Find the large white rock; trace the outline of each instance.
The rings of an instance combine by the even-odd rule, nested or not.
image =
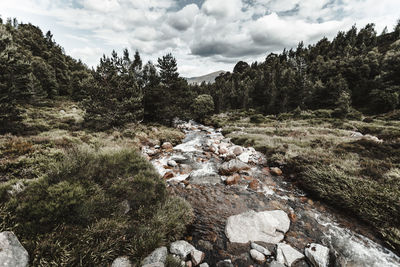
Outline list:
[[[260,241],[268,243],[273,243],[275,244],[283,240],[284,234],[289,230],[290,222],[288,215],[284,211],[280,210],[257,212],[250,210],[248,212],[232,216],[228,218],[225,230],[226,236],[229,238],[230,242],[242,243],[246,243],[250,241]]]
[[[112,267],[133,267],[133,265],[127,256],[121,256],[123,257],[119,257],[114,260],[111,266]]]
[[[261,264],[261,263],[265,262],[266,258],[265,258],[264,254],[263,254],[260,252],[254,249],[251,249],[250,252],[251,257],[252,257],[256,262]]]
[[[168,253],[168,251],[166,247],[160,247],[155,250],[149,255],[144,259],[142,263],[143,265],[148,264],[160,262],[165,263]]]
[[[195,250],[195,247],[193,246],[189,243],[183,240],[179,240],[172,243],[171,242],[170,248],[170,252],[177,255],[183,259],[185,259],[191,252]]]
[[[290,267],[293,263],[300,259],[304,258],[304,255],[300,252],[293,248],[289,245],[284,243],[278,243],[277,246],[277,254],[276,258],[278,262]]]
[[[29,256],[26,250],[21,244],[13,232],[7,231],[0,233],[0,267],[23,267],[28,266]]]
[[[309,259],[313,266],[318,267],[327,267],[329,264],[329,248],[326,247],[319,244],[313,243],[310,246],[305,249],[305,254],[308,259]]]

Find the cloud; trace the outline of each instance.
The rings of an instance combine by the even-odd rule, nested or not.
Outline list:
[[[395,0],[320,0],[139,0],[7,0],[0,0],[0,13],[3,18],[16,17],[21,21],[37,24],[44,30],[51,29],[56,40],[73,56],[81,59],[89,65],[95,65],[102,54],[109,54],[113,48],[120,52],[125,46],[133,50],[138,49],[144,60],[154,60],[171,51],[177,59],[182,74],[186,76],[194,76],[221,69],[231,70],[237,60],[253,61],[263,59],[269,52],[278,52],[285,48],[295,47],[300,40],[308,44],[313,43],[323,37],[333,38],[339,30],[345,30],[356,24],[359,29],[369,22],[376,23],[376,28],[379,33],[386,25],[391,29],[399,18],[400,1]]]

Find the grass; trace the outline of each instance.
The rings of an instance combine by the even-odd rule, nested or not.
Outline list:
[[[237,144],[247,146],[252,146],[259,151],[265,153],[271,166],[280,166],[284,168],[286,174],[295,174],[293,181],[312,195],[354,215],[369,224],[383,239],[392,249],[400,253],[400,122],[397,117],[399,112],[392,113],[365,119],[357,113],[349,119],[339,119],[331,117],[333,112],[328,110],[298,111],[277,116],[265,116],[248,112],[239,112],[214,116],[208,123],[223,128],[223,132]],[[351,137],[354,131],[376,136],[384,142],[375,142],[371,140]]]
[[[193,213],[189,204],[182,199],[168,196],[165,183],[159,176],[150,163],[137,152],[143,145],[157,145],[167,141],[176,144],[184,137],[183,133],[177,130],[158,125],[140,125],[134,124],[101,132],[84,129],[83,120],[84,112],[76,103],[61,99],[39,106],[26,106],[20,135],[0,135],[0,231],[10,230],[15,232],[24,247],[28,250],[31,266],[109,266],[116,257],[126,255],[130,256],[133,262],[138,263],[154,249],[180,238],[193,218]],[[126,212],[126,202],[131,208]]]

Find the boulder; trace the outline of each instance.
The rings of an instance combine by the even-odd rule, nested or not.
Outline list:
[[[188,160],[187,159],[185,156],[180,155],[176,155],[172,157],[171,156],[171,160],[175,161],[177,163],[183,163]]]
[[[193,265],[193,266],[197,266],[198,265],[203,261],[205,257],[205,253],[204,253],[201,251],[194,249],[196,250],[191,251],[190,256],[191,254],[191,258]]]
[[[170,252],[177,255],[183,259],[184,259],[196,248],[189,243],[183,240],[179,240],[172,243],[171,242],[170,248]]]
[[[284,211],[280,210],[257,212],[250,210],[248,212],[232,216],[228,218],[225,230],[226,235],[231,242],[242,243],[246,243],[250,241],[260,241],[275,244],[283,240],[285,234],[288,230],[290,225],[290,221],[287,214]],[[246,228],[246,232],[242,230]]]
[[[276,258],[278,262],[283,264],[287,266],[291,266],[296,261],[304,258],[304,255],[300,252],[289,245],[284,243],[278,243],[277,246],[276,250],[277,254]]]
[[[169,160],[167,163],[168,166],[172,167],[176,167],[177,166],[177,162],[173,160]]]
[[[133,267],[133,265],[132,263],[127,256],[121,256],[123,257],[119,257],[115,259],[112,263],[111,267]]]
[[[0,266],[24,267],[28,266],[29,256],[27,251],[21,244],[13,232],[7,231],[0,233]]]
[[[148,264],[160,262],[165,263],[168,253],[168,251],[166,247],[160,247],[155,250],[149,255],[144,259],[142,263],[143,265]]]
[[[312,244],[305,248],[305,254],[314,267],[327,267],[329,264],[329,248],[321,245],[319,244],[312,243]]]
[[[266,248],[253,242],[251,242],[251,248],[254,249],[263,254],[266,256],[270,256],[272,253]]]
[[[219,171],[222,175],[229,175],[233,173],[238,172],[242,170],[246,170],[250,169],[250,166],[237,159],[232,159],[231,161],[225,162],[220,166]]]
[[[245,152],[244,152],[237,157],[238,159],[247,164],[249,161],[251,154],[251,152],[247,152],[249,151]]]
[[[173,145],[169,142],[164,142],[161,147],[166,150],[173,149]]]
[[[262,264],[264,262],[265,262],[266,259],[264,254],[255,249],[251,249],[250,252],[250,254],[254,261],[255,260],[257,263]]]
[[[270,167],[270,173],[277,176],[281,176],[282,174],[282,170],[280,168],[276,167],[272,167],[271,169]]]
[[[239,146],[235,146],[232,150],[233,153],[237,156],[238,156],[243,153],[243,148]]]
[[[198,266],[200,267],[208,267],[210,266],[206,263],[203,263]]]

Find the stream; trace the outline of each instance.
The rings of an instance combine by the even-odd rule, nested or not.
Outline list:
[[[176,126],[186,133],[182,143],[172,148],[158,147],[154,148],[144,147],[142,152],[147,154],[155,168],[167,182],[171,193],[184,198],[192,205],[196,218],[189,231],[187,240],[206,253],[205,261],[214,267],[219,261],[229,259],[235,266],[267,266],[255,264],[249,255],[249,244],[231,243],[225,233],[226,220],[231,216],[249,211],[282,210],[288,214],[291,222],[289,231],[285,235],[284,241],[302,253],[307,244],[312,243],[322,244],[330,249],[330,266],[370,266],[383,267],[400,266],[400,257],[384,247],[380,243],[369,231],[367,227],[361,225],[350,218],[343,217],[318,201],[314,201],[280,175],[268,167],[265,156],[253,149],[236,146],[221,134],[220,130],[198,124],[194,122],[181,123]],[[228,175],[221,175],[221,165],[232,159],[237,159],[248,165],[248,169],[238,171],[234,179]],[[307,260],[297,261],[293,266],[310,266]]]

